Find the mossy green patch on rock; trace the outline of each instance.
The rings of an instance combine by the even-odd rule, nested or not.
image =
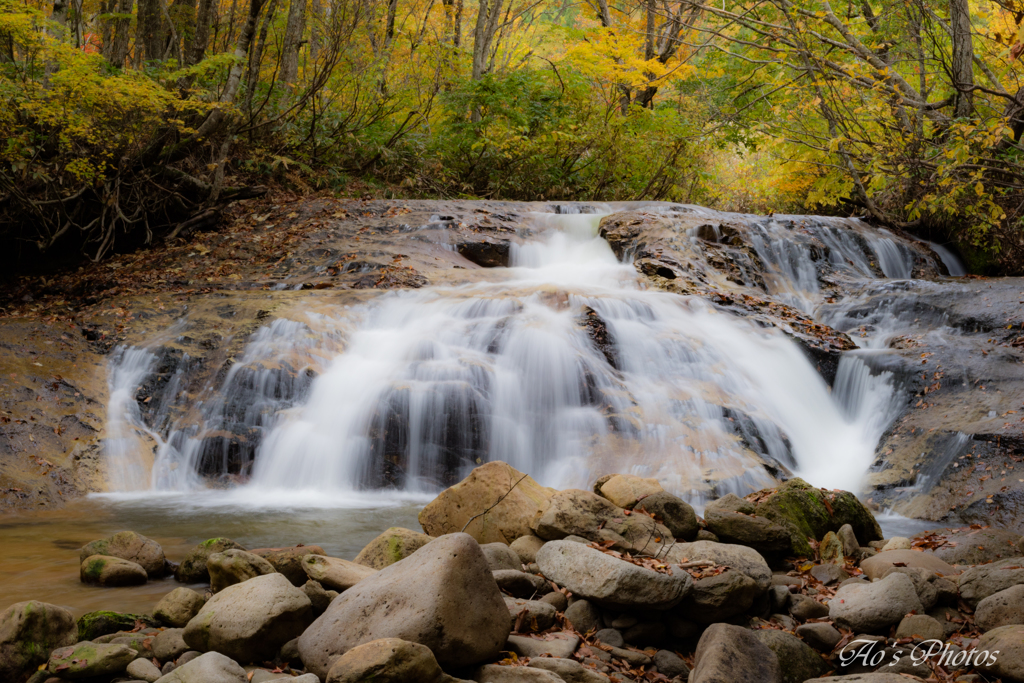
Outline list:
[[[377,569],[382,569],[407,557],[432,540],[430,536],[399,527],[392,527],[385,531],[367,545],[354,560],[357,563]]]
[[[157,620],[147,615],[124,613],[109,611],[94,611],[86,614],[79,618],[78,623],[79,640],[93,640],[98,637],[123,631],[131,631],[139,622],[148,627],[160,626]]]
[[[227,538],[218,537],[204,541],[191,550],[175,571],[175,578],[181,583],[201,583],[208,582],[210,578],[207,566],[207,559],[211,554],[225,551],[229,549],[246,550],[243,546]]]
[[[46,662],[51,650],[73,644],[78,641],[78,630],[72,613],[64,608],[36,601],[29,601],[12,605],[0,614],[0,681],[22,681],[40,665]]]

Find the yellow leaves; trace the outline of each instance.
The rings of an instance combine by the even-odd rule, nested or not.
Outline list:
[[[975,193],[979,196],[984,195],[984,186],[982,182],[978,182],[974,187]]]

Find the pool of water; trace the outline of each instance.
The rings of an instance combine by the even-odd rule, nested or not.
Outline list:
[[[172,578],[151,581],[143,586],[116,588],[89,587],[79,581],[79,549],[90,541],[106,537],[120,530],[132,530],[160,542],[168,559],[178,562],[199,542],[217,536],[228,537],[248,548],[291,546],[301,543],[321,545],[329,555],[350,559],[383,530],[396,525],[421,532],[416,516],[430,497],[344,494],[333,497],[323,493],[279,495],[249,490],[240,495],[238,491],[210,491],[182,494],[142,494],[129,497],[93,496],[73,502],[63,509],[0,516],[0,611],[14,603],[34,599],[67,607],[77,616],[99,609],[148,614],[162,596],[180,585]]]

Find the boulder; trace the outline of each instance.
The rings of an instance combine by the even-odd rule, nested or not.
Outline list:
[[[302,565],[302,558],[309,554],[323,555],[327,554],[320,545],[299,545],[294,547],[274,548],[264,548],[251,550],[250,552],[268,561],[274,570],[286,576],[295,586],[300,587],[304,585],[308,579]]]
[[[560,677],[553,673],[539,668],[512,666],[505,666],[494,664],[489,664],[479,667],[472,675],[472,680],[478,683],[565,683]]]
[[[925,611],[931,609],[939,602],[940,590],[944,593],[945,602],[956,602],[957,594],[955,584],[923,568],[917,568],[894,566],[885,571],[882,578],[894,573],[904,574],[910,577],[914,583],[916,591]]]
[[[775,489],[768,489],[751,494],[746,498],[756,504],[756,515],[766,517],[779,524],[791,528],[793,551],[805,556],[811,556],[811,549],[806,538],[821,539],[828,531],[837,531],[844,525],[849,524],[857,539],[864,543],[883,539],[880,528],[872,513],[849,491],[830,491],[814,488],[801,479],[794,477]]]
[[[153,638],[152,647],[153,656],[162,662],[175,660],[189,650],[189,646],[184,642],[183,636],[184,628],[170,628],[162,631]]]
[[[842,638],[840,631],[830,624],[822,622],[816,622],[799,625],[795,628],[796,635],[802,638],[814,649],[827,654],[833,650]]]
[[[430,649],[420,644],[393,638],[372,641],[355,647],[336,660],[331,667],[325,683],[363,683],[369,681],[376,683],[445,683],[456,681],[442,671]]]
[[[305,594],[281,574],[272,573],[229,586],[211,598],[185,627],[182,639],[194,650],[219,652],[243,663],[272,660],[283,644],[302,633],[311,621],[311,604]]]
[[[174,627],[184,627],[199,611],[206,601],[204,596],[189,588],[179,587],[164,596],[155,606],[153,612],[154,617],[165,624]]]
[[[326,610],[330,603],[331,599],[321,584],[312,580],[308,580],[303,584],[301,588],[311,602],[311,606],[314,617],[318,617]]]
[[[132,631],[139,623],[144,627],[156,627],[160,625],[156,619],[147,615],[121,613],[109,611],[98,611],[85,614],[77,620],[79,640],[93,640],[98,637],[123,631]]]
[[[154,683],[162,676],[161,672],[150,660],[141,658],[134,660],[127,665],[126,669],[127,675],[135,679],[143,681],[147,683]]]
[[[354,561],[358,564],[362,564],[377,570],[382,569],[408,556],[431,541],[431,537],[425,534],[398,527],[391,527],[379,535],[360,551]]]
[[[860,543],[851,525],[845,523],[836,533],[843,546],[843,553],[845,556],[859,558],[860,554]]]
[[[620,508],[631,509],[640,501],[653,494],[664,492],[664,489],[656,479],[646,479],[638,476],[626,474],[616,474],[603,479],[599,487],[595,485],[595,492],[608,500]]]
[[[653,656],[654,664],[658,667],[658,672],[670,678],[680,677],[684,677],[688,676],[690,669],[683,659],[673,652],[666,650],[660,650]]]
[[[229,539],[223,538],[213,538],[202,542],[190,551],[179,565],[175,572],[175,579],[182,583],[207,583],[210,579],[206,564],[209,555],[231,549],[246,550],[243,546]]]
[[[695,511],[690,505],[681,499],[667,492],[658,492],[645,497],[637,504],[636,509],[648,512],[654,516],[656,520],[668,528],[674,538],[690,541],[695,540],[700,529]]]
[[[944,627],[933,617],[923,614],[906,615],[897,626],[896,639],[911,638],[922,641],[931,640],[943,640],[945,636]]]
[[[647,515],[628,512],[592,492],[575,489],[570,489],[553,494],[536,524],[536,535],[545,540],[558,540],[574,535],[593,541],[614,541],[614,549],[626,551],[643,551],[653,555],[672,538],[670,531]]]
[[[514,570],[500,570],[492,572],[496,583],[502,591],[518,598],[529,598],[544,595],[553,591],[550,584],[541,577],[536,575]]]
[[[719,574],[693,581],[692,590],[675,611],[677,617],[704,624],[709,624],[723,621],[747,611],[753,604],[755,599],[764,593],[753,579],[737,570],[729,568]]]
[[[763,593],[771,585],[772,573],[765,559],[756,551],[745,546],[707,541],[696,541],[691,543],[678,543],[671,547],[664,557],[665,562],[676,564],[688,561],[709,560],[718,565],[729,567],[745,574],[753,580]]]
[[[114,534],[108,538],[91,542],[80,548],[80,561],[84,563],[87,558],[96,555],[110,556],[130,561],[142,567],[146,571],[149,578],[158,578],[164,576],[166,569],[166,559],[162,547],[155,541],[132,531],[122,531]]]
[[[896,550],[909,550],[912,548],[912,544],[909,538],[896,536],[888,539],[881,549],[882,552]]]
[[[975,613],[975,622],[979,629],[986,631],[1008,625],[1019,625],[1024,624],[1024,583],[995,593],[985,598],[978,603]]]
[[[687,595],[693,582],[689,574],[681,571],[670,574],[661,573],[626,561],[590,547],[568,541],[553,541],[544,545],[537,555],[537,563],[545,577],[578,596],[605,607],[628,609],[647,608],[662,610],[675,606]]]
[[[180,665],[168,674],[158,679],[157,683],[248,683],[246,671],[237,663],[228,657],[218,652],[208,652]]]
[[[0,613],[0,681],[20,682],[48,660],[51,650],[72,645],[78,641],[78,629],[72,613],[63,607],[35,601],[15,603]]]
[[[564,612],[566,618],[575,630],[581,633],[585,634],[590,631],[598,630],[603,627],[603,623],[600,611],[596,606],[584,599],[577,599],[572,602]]]
[[[758,639],[750,629],[723,623],[715,623],[705,630],[698,643],[694,657],[695,664],[689,678],[689,683],[729,683],[741,681],[745,683],[781,683],[781,672],[776,654]]]
[[[1003,559],[987,565],[973,567],[963,572],[959,579],[959,590],[961,598],[974,609],[984,599],[999,592],[1016,585],[1024,584],[1024,557]]]
[[[995,628],[982,635],[974,649],[977,650],[976,661],[982,657],[982,653],[989,654],[977,668],[982,671],[1000,679],[1006,683],[1024,683],[1024,625],[1008,625]]]
[[[531,534],[531,524],[556,490],[541,486],[530,477],[499,461],[493,461],[476,468],[464,480],[445,490],[419,513],[419,522],[426,533],[434,537],[465,530],[480,543],[499,542],[507,544],[522,536]]]
[[[75,679],[114,675],[124,671],[130,662],[136,659],[138,652],[124,645],[118,644],[102,644],[89,641],[83,641],[73,645],[56,649],[50,653],[47,665],[48,672],[61,678]]]
[[[550,672],[566,683],[608,683],[609,678],[591,669],[583,667],[579,662],[566,658],[543,657],[530,660],[529,668],[543,669]],[[660,666],[659,672],[664,673]]]
[[[1004,529],[995,528],[975,529],[940,529],[918,534],[917,539],[927,539],[933,542],[926,544],[925,551],[934,555],[952,565],[978,565],[1021,555],[1022,550],[1016,546],[1020,540],[1017,533]],[[928,547],[937,543],[942,543],[937,547]]]
[[[207,559],[207,568],[210,578],[212,592],[216,593],[231,585],[237,584],[255,577],[275,573],[274,566],[264,558],[246,551],[235,549],[229,549],[222,552],[210,554]]]
[[[556,591],[552,591],[539,598],[540,601],[550,604],[557,610],[555,611],[564,613],[568,607],[568,599],[562,592]]]
[[[364,565],[342,559],[318,555],[307,555],[302,557],[302,566],[308,578],[316,581],[326,588],[344,592],[362,580],[376,574],[377,570]]]
[[[791,530],[766,518],[737,511],[709,508],[705,510],[704,517],[708,527],[722,542],[747,546],[763,553],[781,553],[790,552],[792,547]]]
[[[941,576],[952,576],[958,573],[956,569],[932,554],[911,550],[887,550],[861,561],[860,566],[863,572],[871,579],[881,578],[891,567],[899,565],[911,568],[922,568]]]
[[[82,562],[80,570],[80,579],[83,583],[94,584],[107,587],[114,587],[146,584],[148,575],[145,569],[137,563],[112,556],[92,555]]]
[[[808,680],[817,678],[832,670],[831,666],[814,650],[802,640],[794,635],[786,632],[772,629],[754,630],[756,638],[777,656],[781,674],[781,683],[803,683]]]
[[[538,632],[546,630],[554,624],[556,613],[555,608],[547,602],[509,598],[504,598],[510,614],[510,629],[519,632]]]
[[[844,581],[850,578],[849,574],[838,564],[826,562],[825,564],[819,564],[812,567],[809,573],[818,581],[825,585],[829,585],[833,583]]]
[[[797,619],[803,621],[810,619],[823,618],[828,616],[830,611],[830,607],[822,603],[807,595],[798,593],[792,595],[790,600],[789,609],[790,613]]]
[[[408,557],[364,579],[332,601],[328,609],[299,638],[299,651],[308,670],[323,678],[334,658],[361,644],[384,638],[397,638],[422,644],[431,649],[441,667],[467,667],[491,660],[500,652],[510,633],[509,612],[476,540],[468,534],[455,533],[437,538]]]
[[[508,545],[496,542],[496,543],[481,544],[480,547],[488,564],[492,571],[507,570],[522,570],[522,563],[517,554]]]
[[[829,615],[836,624],[851,629],[858,633],[872,633],[886,628],[901,621],[903,617],[912,611],[923,612],[924,610],[916,591],[913,580],[905,574],[894,573],[876,582],[862,585],[850,584],[841,587],[829,603]]]
[[[539,658],[545,656],[560,658],[567,658],[573,655],[580,643],[580,637],[564,632],[554,632],[538,638],[522,635],[510,635],[506,645],[507,650],[523,658]]]
[[[519,557],[522,564],[529,564],[535,562],[536,553],[544,544],[544,540],[534,535],[529,535],[520,537],[511,543],[510,547]]]

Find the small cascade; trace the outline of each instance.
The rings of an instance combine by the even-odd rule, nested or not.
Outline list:
[[[150,477],[146,454],[152,452],[151,444],[147,444],[146,437],[159,438],[145,426],[136,396],[139,388],[147,377],[152,373],[158,359],[156,355],[146,349],[131,347],[117,347],[109,364],[108,387],[109,395],[107,411],[107,435],[103,443],[108,485],[111,491],[129,492],[149,489]]]

